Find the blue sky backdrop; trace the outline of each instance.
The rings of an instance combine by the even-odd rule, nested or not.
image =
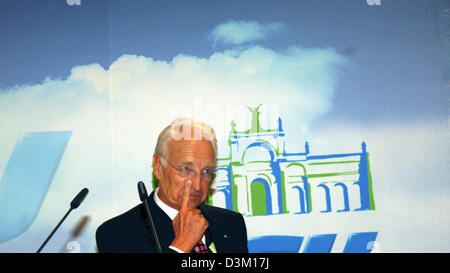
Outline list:
[[[444,62],[445,45],[443,35],[446,24],[443,14],[444,1],[385,1],[379,6],[370,6],[363,0],[337,1],[277,1],[172,1],[96,1],[82,0],[80,6],[69,6],[64,0],[42,1],[20,1],[9,0],[3,1],[0,14],[2,41],[0,45],[0,82],[3,92],[14,85],[41,83],[45,78],[66,78],[73,66],[97,63],[106,68],[122,54],[132,54],[149,56],[157,60],[169,60],[181,53],[208,58],[213,52],[225,49],[229,45],[219,44],[214,45],[207,38],[215,26],[228,20],[252,20],[263,23],[278,22],[286,25],[286,30],[269,39],[261,40],[259,44],[275,50],[282,50],[294,44],[306,47],[332,47],[349,58],[357,67],[337,86],[332,113],[344,119],[356,119],[361,118],[366,121],[395,118],[406,120],[428,117],[436,118],[446,107],[446,101],[439,99],[446,93],[442,87],[445,81]]]

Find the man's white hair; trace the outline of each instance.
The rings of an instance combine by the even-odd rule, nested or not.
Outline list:
[[[165,158],[169,157],[168,156],[168,142],[171,140],[189,140],[191,139],[200,140],[203,138],[207,140],[212,144],[215,155],[217,157],[217,141],[214,129],[207,124],[197,120],[190,118],[176,118],[172,123],[162,130],[158,137],[157,143],[155,149],[155,153]],[[164,159],[162,162],[164,166],[166,163]]]

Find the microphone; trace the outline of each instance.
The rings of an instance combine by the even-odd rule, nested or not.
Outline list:
[[[75,209],[79,207],[79,205],[83,202],[89,191],[87,188],[83,188],[72,201],[70,204],[71,209]]]
[[[70,208],[51,233],[37,251],[36,253],[40,253],[41,251],[56,231],[67,217],[73,209],[74,209],[78,208],[83,201],[87,195],[89,191],[86,187],[77,194],[70,204]]]
[[[162,250],[153,220],[148,204],[147,200],[148,196],[147,191],[145,185],[142,181],[139,181],[137,185],[138,187],[138,191],[140,199],[143,203],[144,203],[148,218],[150,224],[152,228],[152,232],[154,236],[158,250],[159,254],[160,252],[161,254]]]
[[[142,202],[146,202],[145,201],[148,197],[148,195],[145,185],[142,181],[139,181],[138,184],[138,191],[140,199]]]

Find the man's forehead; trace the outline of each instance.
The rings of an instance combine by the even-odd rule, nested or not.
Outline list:
[[[184,153],[195,155],[208,156],[214,157],[214,151],[213,146],[210,141],[205,139],[197,140],[175,140],[173,139],[168,142],[168,151],[169,155],[173,156],[177,155],[181,155]]]
[[[172,140],[167,144],[169,145],[168,154],[169,158],[176,161],[180,164],[193,166],[199,164],[201,168],[207,167],[210,168],[214,168],[216,164],[215,154],[212,145],[209,141],[189,140],[190,141],[182,140]]]

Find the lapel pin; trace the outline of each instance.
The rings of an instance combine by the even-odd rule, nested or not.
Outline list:
[[[212,252],[213,253],[217,253],[217,250],[216,250],[214,242],[212,242],[209,247]]]

